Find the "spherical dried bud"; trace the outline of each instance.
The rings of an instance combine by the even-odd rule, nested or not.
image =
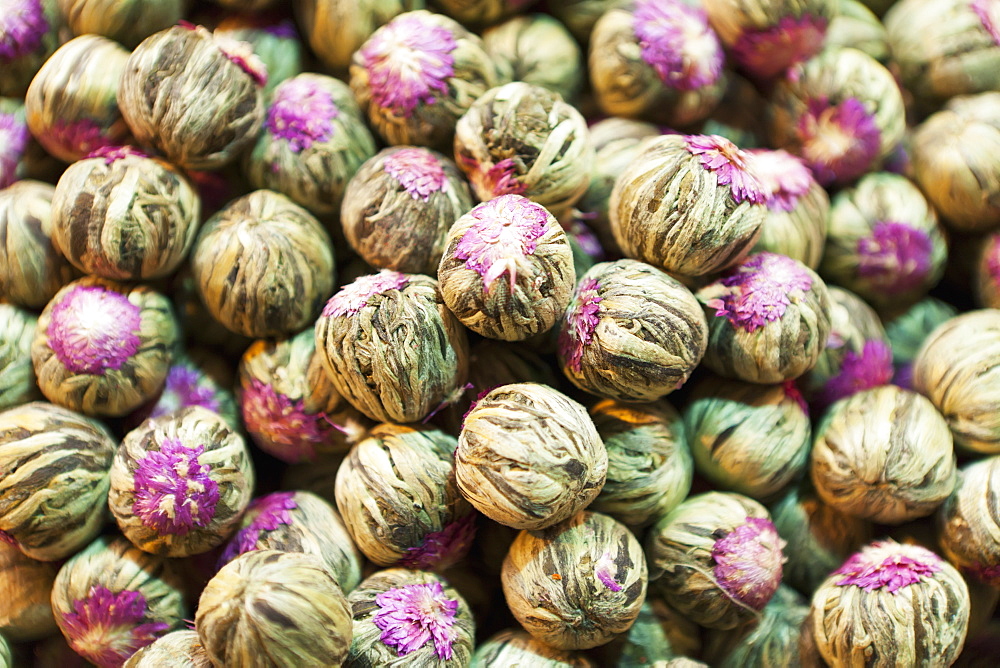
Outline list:
[[[112,539],[105,537],[97,540],[62,566],[55,580],[52,596],[53,613],[60,630],[73,650],[101,668],[121,667],[132,654],[172,630],[180,628],[186,612],[178,574],[173,563],[164,558],[142,552],[123,538]]]
[[[291,665],[338,665],[346,659],[352,636],[350,608],[340,587],[318,557],[301,553],[264,550],[241,555],[225,566],[209,581],[199,599],[195,621],[198,635],[213,665],[257,666],[278,668]]]
[[[941,548],[952,563],[989,585],[994,586],[1000,584],[1000,545],[995,539],[1000,522],[994,510],[1000,498],[1000,457],[995,456],[968,464],[961,471],[953,493],[939,510],[938,519]]]
[[[484,336],[510,341],[522,340],[551,329],[569,303],[576,277],[567,236],[556,220],[544,207],[517,194],[507,194],[480,204],[458,219],[448,232],[445,247],[437,272],[444,300],[448,307],[466,327]]]
[[[564,25],[554,18],[544,13],[513,17],[483,32],[484,47],[497,64],[511,70],[510,79],[544,87],[557,93],[567,100],[573,100],[581,88],[583,75],[580,48]]]
[[[689,136],[669,135],[646,141],[642,150],[616,181],[609,204],[611,228],[620,247],[628,256],[685,276],[701,276],[719,271],[740,261],[756,241],[766,215],[766,190],[751,170],[749,157],[728,140],[718,136],[695,135]]]
[[[652,266],[638,261],[625,259],[596,265],[583,276],[561,323],[558,353],[563,372],[577,387],[598,396],[625,401],[653,401],[681,387],[702,359],[708,340],[708,326],[700,305],[690,290],[677,280]]]
[[[262,85],[266,82],[266,71],[247,45],[213,36],[206,28],[183,24],[154,34],[142,42],[129,57],[119,85],[118,98],[122,113],[137,141],[157,147],[174,163],[187,169],[214,169],[231,162],[254,141],[262,125],[264,113]]]
[[[211,668],[211,662],[195,631],[191,630],[179,630],[167,634],[141,649],[130,657],[124,664],[124,668],[157,668],[168,665],[174,668]]]
[[[264,86],[265,96],[270,96],[279,84],[302,73],[305,67],[304,60],[305,45],[293,20],[280,12],[247,13],[250,9],[248,0],[229,0],[239,4],[238,13],[230,14],[222,18],[216,26],[213,32],[228,39],[248,43],[254,53],[264,65],[267,72],[267,80]],[[273,0],[266,0],[273,4]]]
[[[31,313],[9,304],[0,303],[0,343],[0,411],[39,398],[30,356],[31,344],[35,336],[37,320]]]
[[[478,198],[484,201],[506,194],[520,194],[543,206],[558,219],[565,217],[587,188],[594,155],[584,117],[556,93],[536,85],[514,82],[488,91],[477,99],[457,124],[455,138],[455,155],[458,166],[466,173]]]
[[[28,642],[51,636],[57,629],[52,612],[51,593],[57,570],[56,565],[37,561],[28,557],[15,546],[0,540],[0,590],[3,594],[5,602],[0,614],[0,636],[16,642]]]
[[[823,48],[842,48],[849,47],[861,50],[883,64],[890,62],[890,49],[886,29],[879,17],[867,5],[873,5],[872,0],[863,3],[858,0],[841,0],[837,11],[828,24]]]
[[[5,4],[4,11],[0,19],[0,84],[0,96],[23,97],[34,75],[61,43],[59,32],[62,20],[56,0],[13,0]]]
[[[709,649],[704,658],[720,668],[740,668],[744,666],[761,666],[788,667],[800,665],[799,644],[802,626],[810,610],[808,603],[801,595],[783,584],[765,608],[758,623],[736,631],[711,630],[705,643]]]
[[[712,492],[691,497],[661,519],[646,535],[646,552],[651,575],[667,603],[700,625],[717,629],[730,629],[757,618],[776,591],[781,581],[784,545],[763,506],[749,498],[733,493]]]
[[[594,664],[582,654],[554,648],[540,641],[521,629],[508,629],[495,634],[477,647],[472,659],[472,665],[478,668],[497,668],[522,665],[540,668],[593,668]]]
[[[284,196],[269,190],[258,190],[234,201],[206,222],[197,239],[191,261],[199,293],[212,316],[232,331],[250,337],[274,337],[296,333],[309,325],[333,290],[335,263],[329,235],[311,214]]]
[[[538,530],[568,519],[595,499],[605,482],[608,466],[608,454],[592,420],[581,405],[551,387],[530,383],[518,383],[495,388],[479,400],[466,416],[456,452],[456,478],[461,492],[481,513],[502,524],[518,529]]]
[[[165,381],[178,335],[177,326],[169,301],[162,295],[144,286],[123,284],[88,276],[64,286],[47,305],[41,314],[31,352],[32,361],[41,391],[51,402],[94,416],[124,416],[154,397]]]
[[[831,665],[864,665],[878,668],[901,665],[921,666],[951,665],[959,655],[965,639],[969,616],[969,595],[967,586],[957,571],[935,554],[920,546],[901,544],[888,540],[870,544],[849,559],[823,583],[813,596],[810,614],[806,624],[823,659]]]
[[[884,386],[856,393],[832,406],[818,428],[811,455],[811,478],[820,496],[825,502],[846,513],[884,523],[895,524],[931,514],[951,493],[956,483],[956,467],[952,439],[946,422],[930,402],[921,395],[893,386]]]
[[[441,154],[426,148],[410,147],[388,147],[363,164],[348,185],[340,212],[345,238],[363,259],[374,267],[406,272],[435,275],[446,244],[448,231],[456,220],[472,208],[473,202],[468,186],[454,163]]]
[[[148,36],[176,24],[183,17],[186,7],[184,0],[160,0],[156,3],[132,2],[123,2],[119,0],[58,0],[59,7],[74,35],[95,34],[110,38],[132,49]]]
[[[345,71],[351,63],[354,54],[377,29],[401,13],[424,8],[425,0],[300,0],[294,3],[298,22],[313,52],[328,67],[338,72]]]

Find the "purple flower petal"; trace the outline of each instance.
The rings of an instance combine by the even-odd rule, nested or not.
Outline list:
[[[789,212],[795,208],[800,197],[806,193],[815,182],[812,174],[800,159],[782,150],[754,149],[746,152],[751,156],[751,169],[762,185],[765,193],[765,201],[769,209]]]
[[[985,29],[990,35],[995,43],[1000,47],[1000,3],[996,0],[972,0],[971,7],[979,17]]]
[[[863,390],[887,384],[891,381],[893,376],[892,353],[890,346],[883,340],[867,340],[859,354],[848,350],[842,362],[840,372],[824,385],[818,403],[822,406],[828,406],[840,399],[845,398]]]
[[[793,65],[807,60],[820,51],[823,45],[828,23],[826,18],[805,14],[799,17],[784,16],[777,25],[765,29],[744,31],[733,45],[731,51],[736,62],[749,73],[763,79],[771,79]]]
[[[567,366],[574,372],[579,373],[581,369],[581,362],[584,349],[591,341],[600,319],[600,284],[594,279],[584,279],[579,285],[565,316],[566,323],[560,333],[558,345],[560,354],[566,361]]]
[[[186,361],[181,361],[173,365],[169,370],[163,392],[150,412],[149,417],[158,417],[189,406],[201,406],[218,413],[220,402],[216,393],[206,375],[193,363]]]
[[[46,132],[46,138],[53,143],[72,153],[83,155],[88,155],[102,148],[112,146],[111,141],[106,135],[106,129],[97,124],[94,120],[87,118],[69,122],[61,119],[56,121]]]
[[[880,150],[881,134],[873,116],[867,112],[862,102],[855,98],[851,97],[835,105],[830,105],[826,99],[810,100],[807,111],[799,118],[797,130],[802,146],[802,157],[819,183],[825,186],[835,183],[847,183],[863,175],[873,166]]]
[[[396,564],[403,567],[420,570],[443,570],[464,557],[471,545],[476,532],[476,513],[470,513],[444,526],[442,530],[426,535],[420,546],[409,548],[406,556]]]
[[[282,83],[275,89],[265,122],[268,131],[276,138],[286,141],[292,151],[297,153],[311,147],[313,143],[328,141],[333,135],[335,127],[333,121],[339,116],[340,112],[331,95],[314,81],[308,78],[295,77]]]
[[[698,156],[703,167],[716,174],[719,185],[729,185],[733,199],[737,203],[748,201],[754,204],[761,204],[765,202],[765,190],[754,174],[749,171],[750,157],[729,140],[717,135],[689,135],[685,137],[688,151],[693,155]]]
[[[258,445],[284,461],[295,462],[314,460],[318,452],[316,448],[329,440],[328,432],[332,428],[324,412],[312,413],[305,409],[304,400],[293,401],[287,396],[276,391],[273,386],[253,378],[249,387],[243,389],[240,399],[241,411],[247,430]]]
[[[102,585],[95,585],[90,588],[87,598],[74,601],[73,611],[62,615],[61,626],[69,644],[76,652],[101,667],[120,666],[135,652],[153,642],[170,628],[168,624],[161,622],[142,623],[147,613],[146,600],[140,592],[126,590],[114,593]]]
[[[857,240],[857,251],[859,258],[858,274],[876,284],[880,290],[890,295],[919,289],[925,282],[931,271],[931,259],[933,244],[927,233],[900,222],[880,221],[873,226],[871,235]]]
[[[61,363],[71,372],[79,374],[102,375],[107,371],[120,369],[140,348],[139,332],[141,324],[141,310],[120,293],[98,286],[79,286],[72,289],[53,305],[47,332],[50,346]]]
[[[445,191],[447,184],[447,178],[442,164],[429,150],[420,148],[404,148],[396,151],[387,156],[384,162],[384,171],[397,180],[404,189],[414,199],[423,199],[426,203],[434,192]]]
[[[915,584],[932,577],[941,569],[939,556],[927,549],[916,545],[904,545],[888,540],[873,543],[850,557],[834,574],[846,576],[835,583],[840,586],[857,586],[869,591],[884,589],[894,594],[904,587]]]
[[[605,587],[614,592],[620,592],[623,588],[616,578],[617,571],[617,567],[613,558],[610,552],[605,552],[595,564],[594,572],[596,577]]]
[[[146,158],[150,156],[136,148],[131,146],[102,146],[91,152],[86,157],[86,159],[103,158],[108,166],[117,161],[130,156]]]
[[[45,16],[42,0],[8,0],[0,6],[0,64],[9,63],[32,52],[37,49],[50,26]]]
[[[794,379],[790,379],[783,382],[782,384],[786,397],[792,399],[797,403],[804,413],[808,415],[809,411],[808,404],[802,393],[799,389]]]
[[[407,285],[408,279],[404,273],[384,269],[377,273],[360,277],[353,282],[341,288],[326,304],[321,315],[325,317],[330,317],[351,315],[366,307],[370,298],[376,295],[392,290],[400,290]]]
[[[523,194],[528,188],[517,179],[517,166],[513,159],[507,158],[495,164],[489,163],[478,163],[462,155],[461,159],[468,169],[470,180],[477,193],[481,193],[485,197],[496,197],[509,194]]]
[[[709,27],[706,13],[703,9],[692,7],[681,0],[637,0],[633,13],[633,30],[640,47],[643,60],[655,69],[660,79],[665,85],[680,90],[694,90],[714,84],[718,80],[724,66],[724,56],[721,45],[714,31]]]
[[[8,187],[17,180],[16,174],[17,168],[28,145],[30,136],[26,123],[15,114],[0,112],[0,190]]]
[[[449,660],[453,657],[452,644],[458,639],[458,630],[453,627],[459,601],[447,599],[439,582],[425,584],[415,584],[391,589],[376,596],[375,601],[380,608],[373,618],[373,623],[382,631],[381,642],[396,649],[398,656],[404,656],[424,646],[428,641],[433,641],[438,659]]]
[[[207,526],[214,516],[219,497],[218,485],[210,476],[210,466],[199,463],[198,457],[204,453],[204,445],[187,447],[178,439],[164,439],[158,451],[150,451],[139,461],[134,474],[134,512],[146,526],[164,534],[184,536],[193,529]]]
[[[785,256],[772,253],[759,253],[754,255],[721,280],[722,284],[733,289],[729,291],[720,299],[712,300],[705,305],[716,309],[716,317],[726,317],[732,324],[750,332],[780,319],[793,299],[797,300],[812,288],[812,279],[800,263]]]
[[[771,521],[765,518],[747,517],[745,524],[739,526],[715,542],[711,553],[715,562],[714,575],[720,586],[736,600],[757,610],[762,610],[775,593],[781,581],[783,557],[782,550],[784,544]]]
[[[254,500],[247,509],[247,517],[254,517],[249,524],[239,530],[228,543],[218,562],[220,568],[229,562],[237,556],[257,549],[256,545],[264,533],[272,531],[283,525],[290,525],[293,520],[290,511],[297,509],[297,504],[294,499],[295,492],[276,492]]]

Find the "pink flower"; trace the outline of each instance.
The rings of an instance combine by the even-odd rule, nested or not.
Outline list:
[[[559,353],[569,368],[576,373],[580,373],[582,357],[585,347],[592,341],[595,330],[600,320],[600,284],[594,279],[585,279],[578,285],[574,298],[566,312],[565,321],[560,333],[558,344]]]
[[[618,568],[610,552],[604,552],[598,561],[596,562],[594,570],[595,576],[605,587],[614,592],[621,592],[623,587],[616,578]]]
[[[739,526],[715,542],[711,553],[715,562],[714,575],[720,586],[736,600],[756,610],[762,610],[775,593],[781,581],[784,558],[782,551],[785,543],[779,536],[772,522],[765,518],[747,517],[745,524]]]
[[[477,163],[468,159],[464,159],[464,164],[469,168],[469,178],[477,194],[484,198],[510,194],[523,194],[527,187],[518,181],[517,174],[517,166],[513,159],[507,158],[495,164],[489,163]]]
[[[447,180],[445,172],[440,160],[429,150],[422,148],[402,148],[391,153],[384,159],[384,171],[397,180],[407,193],[414,199],[422,199],[427,203],[432,193],[446,190]]]
[[[216,44],[224,56],[249,75],[258,86],[262,87],[266,85],[268,76],[265,64],[259,57],[254,54],[252,46],[248,43],[234,39],[222,34],[212,34]]]
[[[597,214],[581,214],[577,211],[577,216],[572,220],[567,233],[574,238],[584,252],[593,259],[598,261],[603,260],[605,253],[597,236],[590,227],[581,221],[588,216],[593,217]]]
[[[791,66],[809,59],[822,48],[828,23],[826,18],[805,14],[799,17],[784,16],[777,25],[759,30],[747,30],[742,33],[732,47],[732,54],[737,63],[750,74],[766,80],[775,77]]]
[[[749,170],[750,157],[728,139],[717,135],[689,135],[685,137],[688,151],[693,155],[698,156],[703,167],[716,174],[719,185],[729,185],[733,199],[737,203],[748,201],[754,204],[761,204],[766,200],[763,186]]]
[[[792,399],[797,403],[804,413],[808,414],[809,411],[807,402],[796,384],[794,379],[790,379],[783,382],[782,384],[786,397]]]
[[[765,202],[769,209],[790,212],[797,206],[798,199],[808,191],[815,181],[810,171],[800,159],[782,150],[754,149],[746,152],[751,156],[751,169],[762,185],[765,193]]]
[[[219,497],[218,485],[210,476],[211,467],[198,463],[198,457],[204,453],[204,445],[187,447],[178,439],[164,439],[158,451],[150,451],[139,461],[134,474],[135,499],[133,509],[144,525],[161,533],[184,536],[193,529],[207,526],[214,516]]]
[[[102,585],[95,585],[90,588],[87,598],[74,601],[73,612],[63,614],[60,625],[72,649],[101,668],[120,667],[138,650],[150,644],[169,629],[169,625],[162,622],[143,622],[148,612],[145,598],[140,592],[128,590],[113,592]]]
[[[873,116],[867,112],[863,103],[856,98],[850,97],[833,106],[825,99],[816,99],[809,102],[807,110],[798,120],[797,131],[801,144],[801,155],[819,183],[825,186],[851,182],[864,174],[871,168],[879,153],[881,134]]]
[[[779,320],[793,300],[801,299],[812,286],[812,279],[801,264],[785,256],[772,253],[759,253],[752,256],[720,281],[725,286],[731,288],[722,298],[709,300],[706,304],[709,308],[716,308],[716,317],[725,317],[735,326],[741,327],[748,332],[753,332],[771,322]]]
[[[106,164],[110,165],[117,161],[130,156],[146,158],[148,155],[135,147],[129,146],[101,146],[88,154],[85,159],[103,158]]]
[[[890,540],[875,542],[853,555],[838,569],[833,573],[846,576],[835,583],[839,586],[857,586],[869,591],[884,589],[893,594],[905,587],[931,578],[941,570],[941,560],[939,556],[927,549],[916,545],[900,544]]]
[[[397,563],[398,566],[419,570],[434,570],[441,571],[449,567],[464,557],[470,548],[476,532],[476,513],[472,512],[446,525],[440,531],[427,534],[419,547],[408,548],[406,556]]]
[[[0,5],[0,64],[9,63],[34,51],[41,43],[43,37],[49,29],[49,24],[45,16],[41,0],[7,0]]]
[[[978,15],[985,29],[989,34],[997,45],[1000,46],[1000,1],[996,0],[972,0],[971,5],[972,10]]]
[[[407,285],[408,279],[406,275],[395,271],[383,269],[379,273],[362,276],[350,284],[342,287],[326,304],[321,315],[325,317],[330,317],[352,315],[368,305],[368,300],[376,295],[392,290],[400,290]]]
[[[46,133],[46,139],[69,152],[84,155],[88,155],[101,148],[111,145],[110,139],[105,136],[106,130],[97,124],[94,120],[85,118],[70,122],[61,119],[55,122]]]
[[[241,411],[246,428],[251,437],[259,447],[285,462],[292,463],[314,460],[317,454],[317,447],[330,441],[330,429],[336,429],[322,412],[313,413],[306,410],[302,399],[296,401],[276,391],[273,386],[255,378],[251,380],[249,387],[245,387],[240,398]]]
[[[247,511],[247,517],[252,517],[251,522],[239,530],[228,543],[219,561],[220,568],[237,556],[257,549],[256,545],[264,533],[276,530],[281,526],[292,524],[293,519],[290,511],[297,509],[297,504],[294,499],[295,492],[276,492],[254,500],[250,505]]]
[[[200,368],[189,362],[183,361],[173,365],[168,372],[164,390],[148,417],[158,417],[189,406],[201,406],[218,413],[221,404],[212,383]]]
[[[933,251],[933,244],[927,233],[901,222],[879,221],[873,226],[871,235],[857,240],[857,251],[859,258],[858,275],[867,279],[881,290],[890,295],[919,289],[926,281],[931,270],[931,255]]]
[[[102,375],[109,370],[118,370],[139,350],[141,343],[138,335],[141,324],[141,310],[119,292],[95,285],[74,287],[51,307],[51,317],[47,330],[49,345],[61,363],[71,372],[79,374]]]
[[[827,381],[822,390],[818,403],[822,406],[826,406],[863,390],[887,384],[892,380],[894,369],[892,363],[892,350],[884,340],[867,340],[860,352],[848,351],[844,356],[839,373]]]
[[[274,92],[265,123],[268,131],[276,138],[286,141],[290,149],[297,153],[310,148],[314,142],[327,142],[333,135],[335,127],[333,121],[341,114],[329,92],[308,78],[294,77],[278,85]]]
[[[446,598],[440,582],[425,584],[415,584],[391,589],[376,596],[375,601],[380,608],[373,617],[373,622],[382,632],[380,639],[384,644],[397,650],[398,656],[404,656],[422,647],[429,642],[433,642],[438,658],[449,661],[452,657],[452,644],[458,639],[458,631],[453,626],[459,601]]]
[[[718,80],[724,66],[724,55],[717,36],[708,25],[707,14],[703,9],[692,7],[681,0],[637,0],[633,14],[633,29],[640,46],[643,60],[655,69],[661,81],[666,85],[679,90],[693,90],[713,84]]]
[[[17,180],[17,168],[28,145],[30,136],[26,123],[18,115],[0,112],[0,189],[8,187]]]

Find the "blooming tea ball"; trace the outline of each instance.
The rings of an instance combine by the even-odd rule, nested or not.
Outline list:
[[[468,185],[452,161],[436,151],[420,147],[394,146],[385,149],[364,163],[347,186],[340,213],[345,237],[351,246],[363,259],[374,267],[406,272],[435,275],[446,244],[448,231],[454,222],[474,206]]]
[[[762,612],[759,622],[734,631],[710,630],[706,642],[708,651],[704,657],[711,661],[711,665],[720,668],[742,668],[746,666],[797,668],[802,665],[799,654],[799,644],[802,626],[811,609],[803,596],[783,584]]]
[[[213,665],[220,666],[270,667],[339,665],[346,659],[351,640],[351,610],[341,588],[318,557],[301,553],[264,550],[240,555],[221,569],[207,584],[200,597],[195,618],[196,631]]]
[[[513,17],[483,32],[484,48],[499,66],[511,69],[513,80],[541,86],[557,93],[567,100],[574,100],[581,88],[584,71],[581,66],[581,51],[573,37],[560,21],[548,15],[539,13]]]
[[[520,194],[543,206],[558,219],[563,219],[587,188],[594,156],[585,119],[576,108],[565,102],[559,94],[539,86],[522,82],[513,82],[490,90],[477,99],[457,123],[454,146],[456,163],[466,174],[477,197],[484,202],[505,194]]]
[[[283,195],[269,190],[258,190],[233,201],[204,224],[197,238],[191,261],[198,291],[212,316],[233,332],[251,337],[274,337],[293,334],[308,326],[316,316],[324,302],[333,293],[335,264],[330,236],[310,213]]]
[[[714,273],[739,262],[756,242],[767,212],[764,186],[751,171],[751,159],[726,138],[707,135],[666,135],[644,142],[642,150],[616,181],[609,204],[611,228],[620,247],[628,257],[650,263],[674,274],[693,277]]]
[[[279,12],[245,13],[251,10],[249,0],[228,0],[238,5],[237,11],[242,12],[226,15],[220,19],[213,32],[226,38],[250,44],[253,52],[263,63],[268,74],[264,89],[265,96],[269,96],[280,83],[302,73],[305,67],[305,47],[295,23],[291,17]]]
[[[0,190],[0,235],[5,241],[0,248],[0,298],[25,308],[40,309],[67,283],[75,276],[75,271],[54,242],[52,215],[53,186],[38,181],[23,180]]]
[[[158,398],[131,414],[126,421],[128,427],[137,427],[147,418],[164,416],[189,406],[200,406],[218,414],[234,429],[240,426],[233,394],[228,388],[231,384],[230,370],[227,361],[199,349],[191,350],[191,356],[181,354],[175,357],[169,371],[162,391]]]
[[[504,668],[512,666],[530,666],[534,668],[593,668],[594,664],[582,654],[554,648],[540,641],[521,629],[508,629],[495,634],[478,646],[471,660],[471,668]]]
[[[297,0],[293,3],[297,20],[311,49],[322,63],[337,73],[347,71],[354,54],[376,30],[401,13],[424,8],[426,0]],[[232,3],[239,0],[225,0]]]
[[[444,301],[462,324],[482,336],[509,341],[522,340],[551,329],[569,303],[576,278],[571,249],[566,235],[559,223],[544,207],[518,194],[507,194],[480,204],[458,219],[448,231],[444,250],[437,272]]]
[[[0,411],[18,405],[39,397],[30,356],[31,344],[35,335],[37,324],[37,318],[27,311],[6,303],[0,303],[0,371]]]
[[[0,96],[23,97],[33,77],[61,43],[59,32],[63,22],[56,0],[12,0],[4,5],[4,12],[0,16]]]
[[[151,644],[144,647],[130,657],[124,664],[124,668],[158,668],[169,665],[173,668],[211,668],[211,663],[207,653],[199,640],[198,635],[194,630],[177,630],[162,636]]]
[[[442,577],[429,572],[394,568],[376,572],[361,583],[347,598],[353,613],[353,640],[345,666],[381,666],[390,665],[455,667],[468,665],[474,646],[474,621],[467,602]]]
[[[682,283],[651,265],[633,260],[624,259],[614,262],[597,264],[582,277],[561,323],[558,353],[563,372],[578,388],[598,396],[625,401],[654,401],[681,387],[702,359],[708,342],[708,328],[705,316],[695,296]]]
[[[258,550],[273,550],[310,554],[320,559],[345,593],[351,591],[361,581],[362,556],[356,547],[339,513],[330,503],[309,492],[297,491],[293,492],[277,492],[255,499],[243,517],[240,528],[228,543],[220,558],[220,564],[224,565],[241,554]]]
[[[811,478],[821,498],[827,503],[846,513],[888,524],[897,524],[931,514],[951,494],[956,482],[956,468],[952,437],[945,420],[928,400],[921,395],[893,386],[883,386],[857,393],[831,406],[817,430],[811,455]]]
[[[374,140],[361,117],[361,113],[347,85],[336,79],[321,74],[303,73],[289,79],[277,86],[270,98],[265,114],[264,126],[252,150],[248,152],[244,161],[244,172],[253,187],[270,189],[283,194],[316,215],[334,214],[340,210],[346,185],[361,165],[376,152]]]
[[[77,653],[101,668],[117,668],[139,649],[154,642],[157,638],[181,627],[187,611],[181,588],[181,579],[174,563],[162,557],[142,552],[123,538],[101,537],[65,563],[57,573],[52,594],[52,607],[56,622],[69,645]]]
[[[169,300],[146,286],[118,283],[94,277],[87,277],[65,285],[50,301],[40,315],[31,355],[40,390],[53,403],[94,416],[123,416],[153,398],[165,381],[178,335],[177,326]]]
[[[784,543],[780,538],[764,506],[747,497],[735,493],[709,492],[689,498],[668,514],[662,517],[647,535],[645,547],[651,579],[668,604],[693,621],[707,628],[729,630],[760,617],[761,612],[777,590],[781,581]]]
[[[960,472],[954,492],[940,508],[937,516],[941,547],[950,562],[989,585],[994,586],[1000,584],[1000,542],[996,537],[1000,531],[1000,521],[995,510],[1000,498],[1000,457],[994,456],[967,464]]]
[[[405,423],[423,419],[446,398],[465,383],[468,365],[468,342],[464,329],[444,304],[437,281],[427,276],[383,270],[379,273],[364,276],[345,286],[328,301],[315,325],[316,346],[327,373],[338,392],[363,414],[377,421]]]
[[[105,36],[122,44],[131,49],[136,47],[141,41],[150,35],[178,23],[184,14],[188,4],[183,0],[158,0],[152,3],[133,0],[129,1],[115,0],[58,0],[59,7],[73,35],[95,34]]]
[[[796,260],[774,253],[757,253],[714,282],[695,293],[708,315],[709,339],[704,361],[706,366],[720,375],[755,383],[777,383],[799,377],[815,365],[828,341],[831,329],[829,291],[818,275]]]
[[[147,38],[129,55],[118,89],[118,99],[122,114],[136,139],[161,151],[175,164],[186,169],[216,169],[231,162],[253,143],[261,127],[264,114],[263,86],[267,78],[265,68],[247,44],[216,36],[203,27],[185,24],[166,29]]]
[[[608,454],[593,422],[583,406],[549,386],[532,383],[517,383],[496,388],[480,398],[465,418],[456,453],[456,477],[460,491],[478,511],[497,522],[518,529],[538,530],[551,526],[576,514],[596,498],[605,482],[608,466]]]
[[[806,622],[822,658],[830,665],[872,666],[877,668],[895,666],[947,666],[953,664],[964,644],[969,617],[969,591],[959,573],[934,553],[922,547],[886,540],[872,543],[850,558],[822,584],[813,596],[810,615]]]
[[[27,642],[41,639],[53,634],[57,628],[52,614],[51,593],[58,568],[55,564],[37,561],[28,557],[15,546],[0,539],[0,592],[5,602],[0,612],[0,636],[16,642]]]

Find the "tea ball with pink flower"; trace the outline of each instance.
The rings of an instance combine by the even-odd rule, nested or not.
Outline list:
[[[484,31],[483,40],[485,49],[494,59],[498,66],[510,71],[506,78],[542,86],[559,94],[566,100],[575,100],[582,85],[585,72],[582,66],[580,48],[566,27],[558,19],[546,14],[536,13],[514,16]]]
[[[144,647],[131,656],[125,664],[123,668],[156,668],[166,665],[171,665],[180,668],[208,668],[211,664],[207,654],[198,637],[197,633],[193,630],[185,629],[171,632],[159,638],[151,644]]]
[[[135,428],[149,417],[160,417],[190,406],[201,406],[216,413],[234,428],[239,428],[240,424],[233,392],[229,389],[232,384],[232,371],[227,360],[205,349],[194,348],[175,355],[162,391],[159,396],[127,417],[125,422],[127,428]]]
[[[940,543],[943,553],[953,565],[985,584],[995,587],[1000,581],[1000,543],[996,539],[1000,523],[994,510],[995,501],[1000,493],[1000,457],[994,456],[969,463],[960,470],[957,484],[952,494],[939,509],[936,517]]]
[[[39,69],[60,45],[59,31],[64,23],[56,0],[14,0],[5,7],[0,20],[0,96],[11,97],[23,97],[32,79]]]
[[[0,410],[23,404],[40,397],[35,380],[30,354],[31,344],[34,338],[38,320],[33,313],[7,303],[0,303],[0,320],[3,324],[0,328]]]
[[[175,564],[165,557],[144,553],[123,538],[101,537],[61,566],[52,591],[52,607],[56,622],[70,647],[80,655],[100,668],[119,668],[137,651],[170,632],[181,628],[187,612],[182,591],[182,580]]]
[[[178,329],[169,299],[146,286],[125,284],[94,277],[87,277],[65,285],[50,301],[40,315],[31,354],[39,388],[49,401],[89,415],[118,417],[124,416],[155,397],[165,383],[178,337]]]
[[[293,19],[281,12],[267,12],[251,13],[248,0],[233,0],[239,5],[237,12],[223,15],[215,26],[213,32],[226,38],[250,44],[253,52],[263,63],[268,75],[264,88],[265,95],[270,96],[278,85],[304,71],[306,46]]]
[[[557,649],[535,638],[524,630],[511,628],[497,633],[477,646],[473,659],[473,665],[487,667],[492,667],[522,665],[583,668],[589,668],[594,665],[581,653]]]
[[[901,544],[891,540],[881,540],[864,547],[830,575],[814,594],[804,633],[811,633],[821,658],[831,665],[861,665],[879,667],[902,665],[920,666],[951,665],[958,657],[965,642],[968,625],[970,600],[968,588],[958,571],[932,551],[918,545]]]
[[[134,48],[145,38],[158,31],[169,28],[183,18],[188,6],[183,0],[161,0],[151,5],[141,2],[121,2],[117,0],[57,0],[60,8],[73,35],[95,34],[110,38],[130,49]]]

